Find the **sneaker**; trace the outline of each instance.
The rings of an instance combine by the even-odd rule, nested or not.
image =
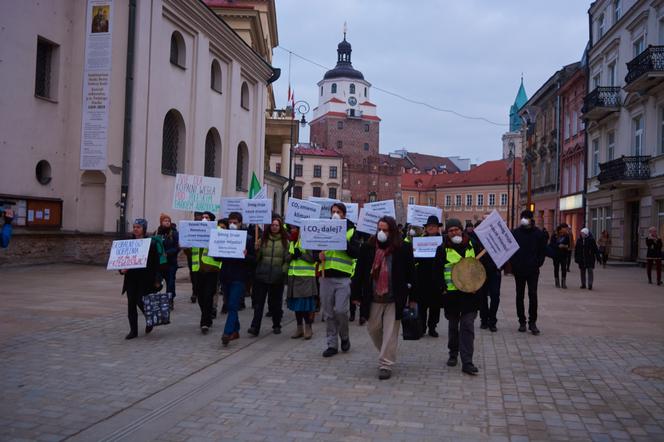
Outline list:
[[[350,350],[351,344],[349,339],[343,340],[342,338],[341,343],[341,349],[343,352],[347,352]]]
[[[279,327],[273,327],[273,334],[277,335],[280,334],[281,334],[281,328]]]
[[[532,334],[534,335],[538,335],[540,334],[540,330],[537,327],[535,323],[531,323],[530,325],[529,323],[529,328]]]
[[[439,336],[438,332],[435,329],[429,328],[428,335],[435,338],[438,338]]]
[[[391,376],[391,370],[384,368],[380,368],[379,370],[378,379],[381,380],[386,380],[390,378]]]
[[[146,326],[145,329],[145,333],[146,335],[150,333],[151,333],[152,329],[153,331],[153,326]]]
[[[452,367],[456,366],[458,363],[458,359],[456,355],[450,355],[448,360],[447,362],[447,366]]]
[[[328,358],[326,357],[331,357],[337,354],[338,352],[339,351],[335,348],[329,347],[323,352],[322,356]]]
[[[496,326],[495,325],[491,325],[490,327],[489,325],[489,330],[492,332],[497,332],[498,330]]]
[[[489,325],[485,323],[481,323],[480,328],[481,329],[488,329],[489,327]]]
[[[518,329],[519,332],[525,332],[527,331],[526,324],[524,323],[520,323],[520,325]]]
[[[254,337],[257,337],[259,334],[259,330],[253,327],[250,327],[247,331],[247,333]]]
[[[468,374],[472,376],[476,376],[477,375],[479,370],[471,363],[467,363],[469,364],[464,364],[462,368],[462,372]]]
[[[209,326],[200,326],[202,334],[206,335],[209,331]]]

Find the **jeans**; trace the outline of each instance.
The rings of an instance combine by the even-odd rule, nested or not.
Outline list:
[[[193,272],[194,278],[194,294],[197,298],[201,312],[200,327],[206,326],[211,327],[213,322],[212,317],[213,300],[217,287],[217,272]]]
[[[479,294],[481,296],[480,300],[481,304],[480,309],[480,313],[481,323],[490,326],[495,326],[497,323],[497,313],[500,301],[501,277],[501,270],[487,271],[487,280]]]
[[[224,292],[228,298],[228,305],[227,303],[228,314],[223,333],[226,335],[230,335],[240,330],[239,316],[238,313],[240,301],[244,296],[245,290],[245,283],[242,281],[232,281],[228,282],[224,282]]]
[[[558,258],[553,258],[554,272],[554,276],[557,281],[559,278],[559,268],[561,272],[562,270],[562,279],[566,279],[567,267],[566,259],[567,261],[566,254],[565,256]]]
[[[537,287],[539,275],[539,269],[531,274],[527,275],[515,275],[516,293],[516,308],[519,321],[520,324],[525,324],[526,320],[524,304],[525,292],[526,283],[528,286],[528,296],[529,300],[528,319],[528,323],[535,324],[537,320]]]
[[[260,331],[266,298],[268,302],[268,310],[272,315],[272,319],[273,329],[280,328],[281,320],[283,313],[282,307],[284,284],[282,283],[271,284],[255,281],[253,285],[252,300],[252,304],[254,311],[253,319],[251,325],[256,331]]]
[[[167,274],[165,275],[167,292],[172,294],[172,299],[174,299],[176,295],[176,286],[175,282],[176,278],[176,273],[178,268],[177,263],[172,263],[174,264],[169,264],[169,268]]]
[[[445,311],[445,316],[448,320],[448,347],[450,356],[455,356],[459,353],[463,365],[472,363],[474,348],[474,321],[477,316],[477,312],[470,312],[466,313]]]
[[[580,267],[581,279],[581,285],[585,287],[586,285],[586,271],[587,273],[587,286],[592,288],[594,276],[593,273],[594,273],[593,268]]]

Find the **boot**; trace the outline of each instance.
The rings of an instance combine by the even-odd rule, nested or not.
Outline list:
[[[562,278],[561,282],[561,286],[563,289],[567,289],[566,282],[566,278]]]
[[[313,334],[312,327],[312,325],[310,324],[305,324],[304,331],[304,339],[307,340],[311,339]]]
[[[558,277],[556,277],[555,280],[555,286],[556,288],[560,288],[560,281]]]
[[[291,339],[296,339],[300,338],[304,336],[303,327],[302,325],[298,325],[296,330],[294,334],[291,337]]]

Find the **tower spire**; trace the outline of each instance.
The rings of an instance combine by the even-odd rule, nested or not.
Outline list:
[[[346,40],[347,28],[347,23],[345,20],[343,27],[344,40]]]

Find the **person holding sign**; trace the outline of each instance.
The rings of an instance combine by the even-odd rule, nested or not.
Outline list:
[[[349,325],[350,279],[353,275],[355,263],[354,259],[359,255],[359,245],[354,237],[355,225],[350,220],[346,220],[347,224],[347,231],[346,236],[347,244],[346,251],[333,250],[320,252],[319,257],[322,269],[322,276],[320,280],[320,294],[323,314],[327,327],[327,348],[323,353],[323,357],[330,357],[338,354],[339,337],[341,341],[341,351],[346,352],[350,350]],[[340,202],[335,202],[331,207],[332,219],[346,219],[346,206]]]
[[[160,213],[160,224],[154,236],[161,237],[167,257],[168,265],[168,271],[160,275],[166,282],[167,292],[171,294],[170,303],[172,310],[174,307],[174,300],[176,296],[176,273],[178,268],[177,257],[180,251],[179,242],[179,235],[176,226],[171,221],[171,217],[164,213]]]
[[[207,334],[213,323],[213,314],[212,314],[214,298],[217,288],[217,283],[218,275],[222,266],[221,259],[209,256],[209,248],[193,247],[191,248],[194,295],[197,299],[201,311],[200,328],[202,334]],[[202,216],[202,221],[215,221],[215,215],[210,212],[204,212]]]
[[[302,248],[299,236],[299,227],[291,226],[290,244],[289,248],[290,260],[288,271],[287,296],[287,307],[295,313],[297,327],[296,332],[290,337],[294,339],[303,338],[307,340],[311,339],[313,334],[312,327],[314,315],[317,307],[318,288],[316,278],[316,254]]]
[[[378,232],[362,245],[353,282],[353,303],[360,303],[360,316],[367,319],[367,330],[379,354],[378,379],[383,380],[390,379],[396,358],[400,322],[407,303],[412,309],[416,304],[414,285],[415,286],[416,275],[411,245],[402,241],[395,219],[385,215],[378,222]]]
[[[124,274],[122,293],[127,295],[128,314],[128,319],[130,327],[130,332],[126,335],[125,339],[129,340],[138,337],[138,318],[137,307],[144,314],[143,300],[143,296],[155,292],[158,284],[157,279],[157,273],[159,261],[155,245],[151,242],[148,254],[147,266],[143,268],[129,269],[119,270],[120,274]],[[132,239],[142,239],[147,238],[147,220],[138,218],[134,221],[132,229],[133,231]],[[152,326],[146,326],[145,333],[149,334],[153,328]]]
[[[486,281],[478,293],[480,297],[480,329],[488,329],[492,332],[497,332],[497,314],[500,301],[500,294],[502,278],[500,270],[496,265],[489,253],[485,253],[480,259],[486,273]],[[481,250],[485,248],[478,236],[476,228],[480,226],[481,222],[478,222],[470,235],[471,239]],[[488,214],[484,214],[483,219],[488,218]]]
[[[442,303],[448,324],[448,343],[449,357],[447,365],[451,367],[458,365],[458,358],[460,354],[462,365],[462,372],[471,375],[477,375],[479,369],[473,364],[474,342],[474,324],[479,308],[479,294],[464,292],[457,288],[452,278],[452,268],[464,258],[474,258],[478,252],[477,245],[472,243],[469,236],[463,231],[462,223],[457,219],[452,218],[446,221],[447,235],[443,244],[437,248],[434,267],[438,276],[438,286],[443,295]]]
[[[427,326],[429,336],[437,338],[439,335],[436,329],[440,319],[440,312],[441,306],[440,293],[436,289],[436,283],[437,279],[434,264],[434,256],[427,258],[415,258],[415,263],[417,282],[418,297],[420,301],[419,306],[419,314],[422,325],[422,334],[426,333]],[[442,225],[436,215],[429,216],[424,227],[425,230],[424,237],[440,237],[440,232],[439,230]]]

